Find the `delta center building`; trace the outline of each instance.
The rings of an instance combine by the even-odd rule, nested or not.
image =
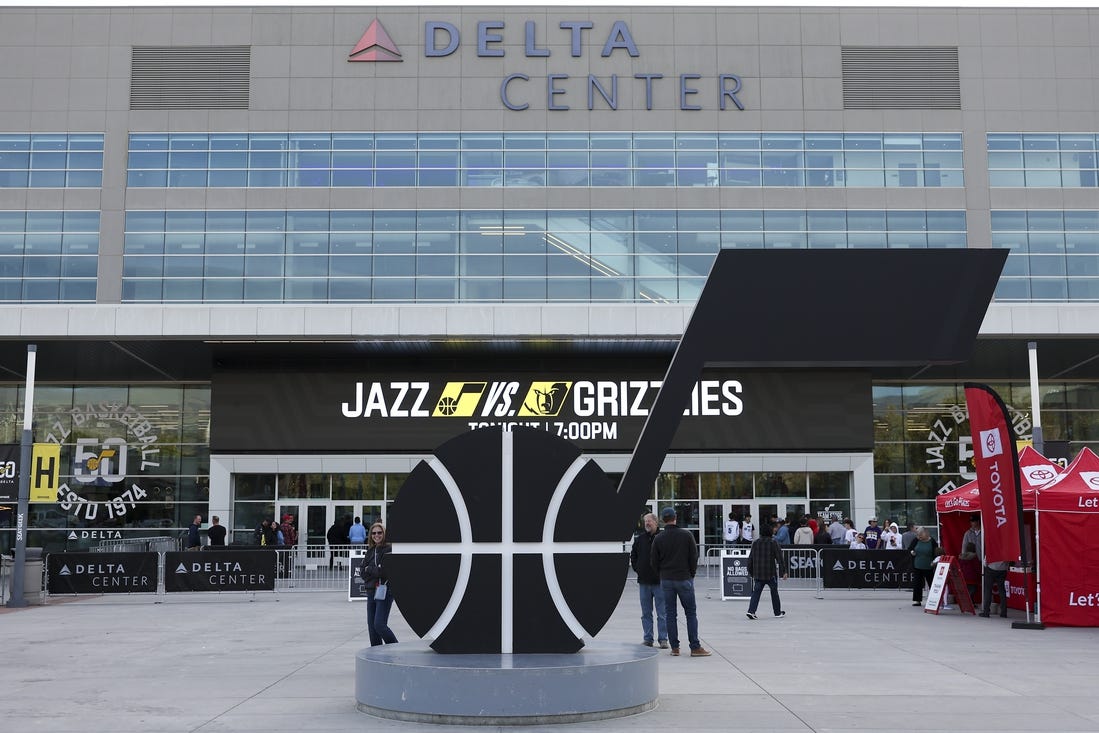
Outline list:
[[[673,506],[706,548],[718,545],[726,515],[839,517],[934,524],[936,495],[975,477],[963,382],[989,383],[1007,402],[1019,441],[1030,440],[1038,416],[1047,455],[1064,460],[1099,439],[1099,10],[851,7],[154,7],[0,8],[0,449],[17,456],[27,392],[28,347],[34,344],[33,441],[61,445],[55,500],[30,504],[29,545],[78,551],[114,539],[180,535],[196,516],[218,515],[240,543],[264,517],[295,514],[303,542],[323,545],[327,528],[347,515],[383,520],[406,475],[442,442],[478,427],[529,425],[572,440],[613,478],[621,476],[710,268],[720,249],[1003,248],[1008,258],[968,362],[832,370],[757,363],[707,368],[698,380],[644,511]],[[736,343],[738,321],[798,297],[802,284],[774,272],[770,298],[727,316],[727,343]],[[898,284],[880,310],[966,297],[931,281]],[[0,502],[0,551],[14,545],[13,497]],[[1039,412],[1030,394],[1031,357],[1037,355]]]

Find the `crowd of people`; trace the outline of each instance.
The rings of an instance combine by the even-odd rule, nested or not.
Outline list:
[[[863,530],[856,530],[853,520],[835,517],[829,522],[815,518],[799,517],[782,518],[775,516],[764,522],[763,526],[770,529],[770,535],[780,546],[819,545],[835,545],[846,546],[852,549],[884,549],[899,550],[906,549],[915,535],[916,525],[910,523],[903,534],[896,522],[888,519],[879,527],[877,518],[871,518]],[[725,546],[740,545],[751,545],[760,534],[749,514],[739,515],[731,511],[723,527],[723,538]]]

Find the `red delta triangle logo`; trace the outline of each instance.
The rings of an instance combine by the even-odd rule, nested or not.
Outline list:
[[[404,61],[399,50],[382,25],[378,20],[374,19],[348,56],[348,62],[375,62]]]

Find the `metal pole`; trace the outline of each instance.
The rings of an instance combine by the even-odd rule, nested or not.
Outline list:
[[[1033,428],[1032,441],[1033,448],[1040,454],[1044,454],[1044,441],[1041,423],[1039,386],[1038,377],[1037,343],[1032,341],[1028,343],[1030,390],[1032,413],[1032,424]]]
[[[1040,514],[1035,510],[1035,530],[1034,555],[1030,565],[1024,567],[1024,593],[1026,621],[1013,623],[1012,628],[1037,629],[1045,629],[1040,619],[1040,578],[1037,571],[1039,559]],[[1032,412],[1032,444],[1035,451],[1044,455],[1044,443],[1040,412],[1040,399],[1038,377],[1037,342],[1030,341],[1028,346],[1030,389]],[[1025,586],[1033,569],[1036,588],[1036,604],[1032,607]]]
[[[36,353],[36,345],[30,344],[27,348],[26,388],[18,488],[18,500],[16,518],[16,542],[12,581],[12,592],[6,606],[14,609],[28,605],[24,597],[27,532],[29,509],[29,491],[32,456],[32,419]]]

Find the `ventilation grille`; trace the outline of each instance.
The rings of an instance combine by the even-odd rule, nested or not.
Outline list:
[[[958,47],[843,47],[842,52],[843,100],[844,109],[961,109]]]
[[[249,101],[250,46],[202,46],[198,47],[133,47],[131,61],[130,109],[247,109]]]

